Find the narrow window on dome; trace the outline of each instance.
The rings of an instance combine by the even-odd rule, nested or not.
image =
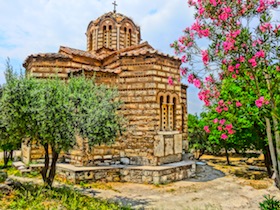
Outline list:
[[[107,45],[107,35],[106,26],[104,26],[103,29],[103,46],[106,47]]]
[[[164,126],[164,121],[163,117],[164,113],[163,100],[163,96],[161,96],[160,99],[160,130],[163,130]]]
[[[108,34],[108,47],[111,48],[112,46],[112,27],[110,24]]]
[[[172,112],[173,118],[173,126],[172,130],[176,130],[176,104],[177,106],[176,102],[176,98],[174,96],[173,101],[173,106],[172,104],[173,108],[173,114]]]
[[[127,45],[127,29],[125,26],[124,31],[124,46],[126,49]]]
[[[89,44],[88,48],[90,52],[92,49],[92,44],[93,46],[92,41],[93,39],[92,32],[89,36],[89,41],[88,39],[89,43]]]
[[[128,30],[127,39],[127,47],[131,46],[131,29]]]

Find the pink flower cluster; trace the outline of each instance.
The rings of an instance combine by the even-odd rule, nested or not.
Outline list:
[[[274,3],[277,1],[273,0],[260,0],[259,3],[259,5],[257,9],[257,12],[261,13],[265,11],[268,7],[270,5],[276,4]]]
[[[210,131],[209,126],[204,126],[204,129],[206,133],[210,133]]]
[[[267,23],[263,23],[262,26],[261,24],[259,28],[263,33],[267,31],[268,29],[268,31],[272,29],[272,25],[270,23],[266,22]]]
[[[201,81],[192,74],[189,74],[188,77],[188,81],[190,84],[194,84],[195,87],[200,88],[201,88],[201,83],[202,85]]]
[[[226,120],[224,119],[218,120],[217,118],[212,121],[216,124],[218,123],[220,124],[217,128],[217,130],[221,131],[225,131],[229,134],[231,135],[235,133],[235,131],[233,129],[233,125],[231,124],[227,124],[225,125]],[[222,133],[224,134],[221,134],[221,138],[225,140],[226,138],[227,140],[228,136],[226,133]]]
[[[174,85],[174,84],[173,80],[171,76],[169,76],[168,79],[168,84],[170,85]]]
[[[220,20],[224,21],[228,19],[228,18],[232,16],[231,9],[230,7],[224,7],[226,8],[222,8],[222,11],[220,15],[218,16]]]
[[[206,106],[210,106],[211,105],[210,102],[210,90],[208,89],[204,90],[201,90],[198,94],[199,99],[203,101],[204,101],[204,102]]]
[[[239,74],[239,71],[240,63],[236,63],[235,65],[230,65],[228,66],[228,70],[231,74],[232,72],[232,78],[236,79],[237,78],[237,74]]]
[[[257,65],[256,57],[257,58],[265,58],[265,52],[262,50],[261,50],[257,52],[256,53],[250,60],[249,58],[248,62],[253,66],[251,67],[256,67]]]
[[[227,104],[222,100],[221,99],[218,103],[218,107],[217,105],[216,110],[218,113],[222,113],[224,111],[228,111],[228,106],[226,106],[230,104],[230,102],[227,103]]]
[[[266,105],[269,104],[269,101],[264,99],[264,98],[262,95],[260,98],[255,101],[256,106],[259,108],[261,108],[265,103]]]
[[[188,62],[187,61],[187,57],[188,56],[184,55],[181,57],[181,62],[184,63]]]
[[[200,24],[199,20],[197,19],[191,27],[190,29],[194,32],[192,33],[195,33],[195,31],[200,38],[205,37],[209,37],[210,35],[210,30],[209,28],[205,28],[205,26]],[[199,10],[200,15],[202,15],[204,12],[204,8],[202,7],[200,7]],[[193,37],[193,35],[190,36]]]
[[[211,76],[207,76],[205,79],[204,85],[201,87],[201,91],[198,94],[199,99],[202,100],[207,107],[211,105],[210,100],[216,98],[216,99],[219,98],[220,94],[220,93],[216,86],[214,78],[210,75]]]
[[[258,45],[256,44],[260,45],[264,42],[260,39],[256,39],[258,40],[253,41],[252,46],[255,47]]]
[[[181,66],[180,71],[181,76],[185,76],[187,73],[187,68],[186,67],[182,67]]]
[[[201,81],[199,79],[195,78],[194,77],[193,82],[194,86],[198,88],[201,88]]]
[[[202,60],[205,66],[206,65],[209,63],[209,58],[208,51],[206,50],[202,50],[201,52],[202,56]]]

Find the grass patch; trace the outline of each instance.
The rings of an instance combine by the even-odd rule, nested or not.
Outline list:
[[[123,206],[118,204],[109,202],[105,200],[101,200],[84,195],[70,187],[55,187],[52,189],[47,189],[42,186],[39,186],[34,184],[26,183],[19,188],[14,190],[11,195],[7,196],[2,196],[0,202],[1,208],[6,209],[32,209],[36,210],[53,209],[62,209],[73,210],[71,209],[91,210],[95,209],[102,210],[116,210],[122,209],[124,210],[128,210],[132,208]]]
[[[121,192],[113,188],[111,184],[107,183],[99,182],[95,182],[89,183],[81,181],[79,184],[80,187],[88,189],[92,188],[93,189],[109,190],[111,190],[116,192],[120,192],[119,193]]]

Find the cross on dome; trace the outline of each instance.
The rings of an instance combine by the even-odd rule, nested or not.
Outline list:
[[[112,12],[116,13],[116,7],[118,6],[115,0],[112,4],[114,5],[114,11]]]

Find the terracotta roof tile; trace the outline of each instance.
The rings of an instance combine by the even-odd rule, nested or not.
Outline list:
[[[42,58],[51,59],[69,59],[71,58],[67,55],[62,54],[58,53],[39,53],[37,54],[32,54],[27,57],[24,62],[23,65],[25,67],[27,66],[31,58],[35,58],[38,59]]]
[[[74,69],[69,69],[69,73],[72,72],[80,72],[84,71],[91,72],[89,71],[98,72],[102,72],[113,73],[117,74],[121,73],[121,69],[120,68],[112,69],[107,68],[93,67],[82,67],[84,68]]]
[[[160,52],[158,50],[146,48],[139,48],[141,49],[137,49],[126,52],[121,53],[120,56],[136,56],[149,54],[153,54],[160,55],[162,56],[171,58],[176,60],[180,60],[181,59],[175,56],[172,56],[168,54]]]
[[[68,47],[61,46],[59,50],[59,52],[64,52],[71,55],[78,55],[91,58],[98,60],[101,60],[101,58],[94,54],[90,52],[76,49]]]

